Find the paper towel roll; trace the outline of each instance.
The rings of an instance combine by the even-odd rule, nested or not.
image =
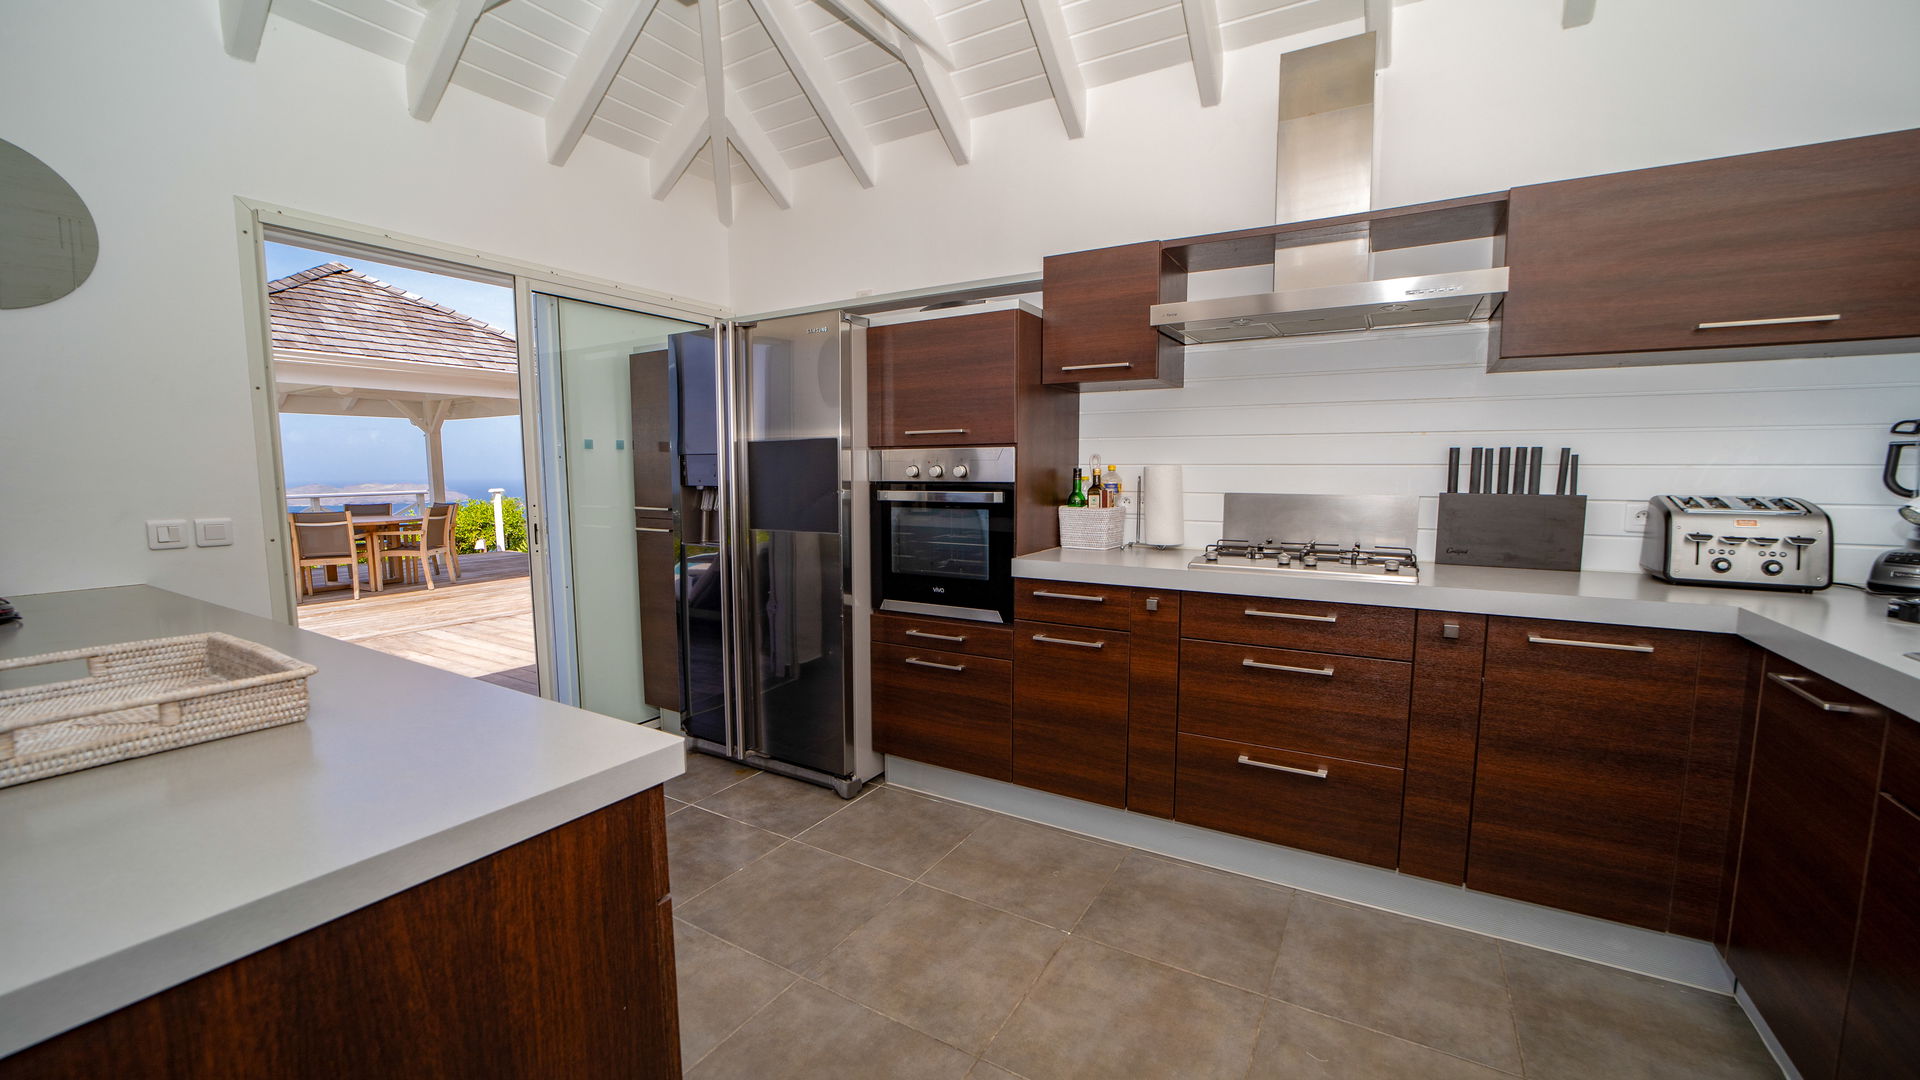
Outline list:
[[[1182,467],[1177,465],[1150,465],[1144,467],[1142,483],[1142,511],[1141,544],[1176,548],[1185,542],[1184,493]]]

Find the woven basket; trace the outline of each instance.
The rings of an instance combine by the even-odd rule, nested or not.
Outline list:
[[[1124,507],[1100,508],[1059,506],[1060,547],[1073,549],[1108,550],[1124,547],[1126,511]]]
[[[81,659],[87,662],[87,677],[0,691],[0,788],[11,785],[305,719],[308,701],[306,680],[317,668],[255,643],[216,632],[87,648],[0,661],[0,672]]]

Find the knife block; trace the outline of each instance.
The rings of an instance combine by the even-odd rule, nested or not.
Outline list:
[[[1583,552],[1587,496],[1440,493],[1436,549],[1436,563],[1512,568],[1580,571]]]

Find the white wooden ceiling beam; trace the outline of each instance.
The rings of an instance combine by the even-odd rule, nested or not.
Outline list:
[[[966,109],[950,72],[919,41],[903,41],[902,59],[919,86],[926,104],[956,164],[965,165],[971,160],[971,117]]]
[[[943,67],[950,71],[957,65],[950,46],[926,0],[868,0],[874,9],[904,32],[906,36],[931,53]]]
[[[1563,29],[1570,29],[1586,25],[1591,22],[1595,14],[1597,0],[1563,0]]]
[[[1059,0],[1021,0],[1068,137],[1079,138],[1085,135],[1087,111],[1086,88],[1083,73],[1073,53],[1071,41]]]
[[[838,81],[834,79],[811,35],[799,24],[789,0],[747,0],[750,4],[859,183],[866,188],[874,185],[874,149],[864,127],[858,120]]]
[[[229,55],[241,60],[252,61],[257,57],[272,0],[220,0],[220,11],[225,49]]]
[[[726,106],[729,138],[774,202],[781,209],[791,208],[793,195],[792,173],[779,152],[751,112],[737,96],[729,93]]]
[[[1389,66],[1391,59],[1393,0],[1363,0],[1364,21],[1365,29],[1375,34],[1375,71],[1383,70]]]
[[[406,81],[409,113],[418,119],[429,121],[443,97],[472,29],[485,10],[487,0],[437,0],[429,10],[406,63]]]
[[[719,0],[697,0],[701,39],[703,84],[710,138],[710,150],[717,214],[722,225],[731,225],[733,218],[733,188],[729,139],[731,131],[728,121],[724,63],[719,15]]]
[[[622,64],[627,58],[659,0],[610,0],[600,15],[590,35],[549,108],[545,122],[549,162],[555,165],[563,165],[577,146]]]
[[[863,0],[823,0],[824,4],[844,17],[870,39],[897,58],[904,59],[901,36],[892,24],[870,4]]]
[[[652,196],[656,199],[665,199],[710,137],[705,104],[697,100],[689,105],[658,145],[651,159]]]
[[[1182,0],[1188,38],[1201,103],[1204,108],[1218,105],[1222,99],[1224,68],[1224,48],[1216,0]]]

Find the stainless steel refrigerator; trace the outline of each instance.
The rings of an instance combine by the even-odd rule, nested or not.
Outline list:
[[[879,768],[854,694],[855,594],[854,402],[863,325],[837,311],[675,334],[664,353],[633,357],[634,445],[655,450],[673,482],[643,498],[636,471],[636,528],[669,543],[639,544],[642,610],[659,609],[658,632],[643,634],[650,702],[679,713],[681,728],[700,750],[835,788],[850,798]],[[669,659],[661,637],[670,594],[675,649]],[[670,663],[678,679],[672,690],[653,688],[672,681],[656,678]]]

